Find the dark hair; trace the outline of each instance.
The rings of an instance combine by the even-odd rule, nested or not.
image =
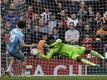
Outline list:
[[[55,29],[56,30],[59,32],[59,31],[58,27],[54,27],[52,31],[53,34]]]
[[[24,21],[19,21],[17,24],[18,28],[24,29],[22,28],[26,27],[26,22]]]
[[[74,26],[74,22],[70,22],[69,24],[73,24]]]

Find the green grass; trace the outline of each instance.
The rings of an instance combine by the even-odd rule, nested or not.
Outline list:
[[[37,76],[39,77],[33,76],[35,77],[0,77],[0,80],[107,80],[107,76],[47,76],[49,77]]]

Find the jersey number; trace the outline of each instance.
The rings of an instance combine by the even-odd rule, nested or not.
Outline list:
[[[10,40],[12,43],[15,39],[15,35],[13,35],[10,37]]]

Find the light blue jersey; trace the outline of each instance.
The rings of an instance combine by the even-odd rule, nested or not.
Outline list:
[[[10,53],[14,53],[16,50],[20,49],[20,44],[24,42],[23,38],[24,36],[24,35],[19,28],[15,28],[10,32],[10,36],[9,41],[7,45],[7,49]]]
[[[16,59],[23,61],[26,59],[23,53],[20,49],[20,45],[25,41],[23,39],[24,35],[19,28],[15,28],[10,32],[10,36],[9,41],[7,45],[7,50],[10,56],[14,57]]]

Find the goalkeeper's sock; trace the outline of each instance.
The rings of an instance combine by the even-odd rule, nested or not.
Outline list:
[[[89,61],[83,58],[82,57],[81,62],[87,65],[98,66],[96,64]]]
[[[97,52],[93,50],[91,50],[90,54],[91,52],[91,54],[99,59],[105,60],[104,59],[104,57],[100,54]]]

